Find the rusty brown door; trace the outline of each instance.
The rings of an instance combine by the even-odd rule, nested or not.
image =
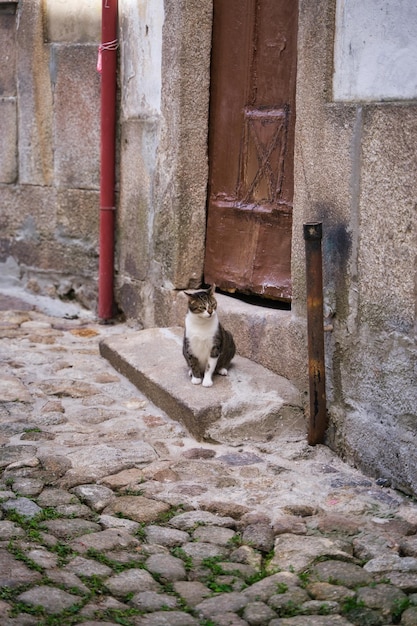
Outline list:
[[[259,295],[287,301],[291,299],[291,249],[296,60],[298,0],[214,0],[214,9],[211,86],[209,149],[210,164],[205,266],[204,275],[206,284],[216,283],[221,289]]]

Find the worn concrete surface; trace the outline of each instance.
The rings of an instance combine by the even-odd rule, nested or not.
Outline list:
[[[196,439],[235,445],[248,441],[270,441],[285,433],[302,437],[306,427],[301,398],[298,391],[288,380],[245,358],[236,356],[233,360],[227,377],[215,376],[213,388],[192,385],[188,376],[188,368],[182,356],[183,328],[177,328],[148,329],[135,333],[121,334],[104,339],[100,344],[100,353],[120,372],[124,375],[172,418],[182,423]]]

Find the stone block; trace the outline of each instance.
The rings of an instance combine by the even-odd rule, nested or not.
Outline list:
[[[0,256],[4,261],[11,256],[20,267],[21,277],[30,282],[30,288],[51,295],[63,296],[76,294],[86,306],[95,306],[96,292],[96,280],[98,261],[97,241],[98,237],[98,218],[97,213],[98,193],[93,191],[67,190],[58,192],[53,188],[27,185],[2,187],[2,200]]]
[[[48,237],[54,232],[56,224],[56,190],[45,187],[27,185],[13,186],[3,186],[1,190],[2,204],[2,236],[24,242],[29,240],[33,243],[39,242],[41,238]]]
[[[100,165],[100,75],[96,72],[97,46],[76,44],[74,45],[51,45],[51,66],[54,88],[53,133],[54,159],[54,180],[57,187],[91,189],[99,189]]]
[[[416,107],[399,108],[396,104],[383,107],[371,107],[364,116],[363,148],[360,202],[361,229],[358,262],[360,298],[362,303],[360,310],[361,321],[377,330],[391,330],[399,332],[412,332],[415,321],[415,275],[410,269],[415,265],[416,210],[415,203],[417,168],[417,153],[414,140],[417,132]]]
[[[2,43],[2,60],[0,86],[0,96],[16,96],[16,43],[15,39],[16,35],[16,16],[13,14],[3,14],[0,15],[0,40]],[[1,129],[5,128],[2,124]]]
[[[96,250],[98,244],[99,232],[99,193],[96,191],[92,191],[80,189],[64,189],[57,192],[57,217],[55,234],[58,241],[70,245],[74,245],[89,250]]]
[[[6,98],[0,98],[0,127],[2,131],[0,134],[0,183],[13,183],[17,178],[18,173],[17,166],[17,122],[16,97],[8,97]]]
[[[49,42],[61,42],[80,43],[101,42],[101,10],[102,4],[101,0],[72,0],[69,2],[66,0],[45,0],[44,7],[46,40]]]
[[[162,56],[162,119],[157,178],[155,182],[155,212],[154,227],[155,257],[160,265],[163,279],[178,288],[186,288],[192,284],[196,286],[201,280],[203,269],[208,164],[207,153],[207,126],[209,102],[212,2],[193,0],[189,2],[164,2],[165,15]]]
[[[145,118],[126,121],[123,125],[121,147],[120,185],[121,191],[118,211],[116,216],[118,227],[119,270],[122,276],[126,276],[128,282],[132,280],[143,281],[147,276],[153,248],[151,225],[153,221],[152,191],[155,172],[159,126],[159,118]]]
[[[304,320],[293,315],[291,311],[269,308],[246,303],[238,299],[220,294],[215,294],[218,304],[219,316],[224,326],[231,331],[234,337],[239,354],[258,363],[279,375],[289,379],[301,390],[307,389],[308,383],[307,327]]]
[[[240,356],[235,356],[227,377],[215,376],[213,388],[191,385],[186,364],[182,356],[182,328],[142,330],[133,337],[120,335],[107,339],[100,344],[101,353],[111,364],[172,418],[183,424],[196,439],[229,443],[237,440],[252,441],[267,441],[289,432],[303,436],[306,429],[299,392],[289,381]]]
[[[52,126],[52,92],[49,68],[49,47],[44,44],[43,29],[42,3],[38,0],[33,0],[29,2],[22,2],[19,7],[19,19],[16,37],[17,45],[17,78],[19,107],[18,112],[19,138],[19,180],[20,184],[43,185],[52,185],[53,165]]]

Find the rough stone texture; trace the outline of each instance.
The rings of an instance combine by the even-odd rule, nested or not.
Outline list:
[[[159,124],[157,119],[141,119],[127,120],[123,125],[122,132],[121,167],[121,190],[118,217],[120,232],[120,264],[123,276],[118,279],[122,306],[134,317],[146,297],[138,287],[132,287],[132,296],[128,287],[122,283],[128,279],[136,281],[145,281],[149,270],[152,248],[152,243],[149,239],[148,224],[148,215],[151,210],[152,193],[151,182],[155,167],[157,135]],[[138,188],[137,182],[138,178],[144,183],[142,189]],[[128,166],[131,162],[135,162],[135,168]]]
[[[278,309],[267,308],[253,304],[248,304],[235,298],[231,298],[222,294],[217,294],[219,315],[224,326],[232,332],[239,354],[258,363],[279,375],[289,379],[301,390],[305,389],[308,383],[306,365],[306,356],[307,328],[304,320],[294,316],[292,312]],[[178,314],[182,325],[184,316],[187,309],[186,298],[181,292],[177,297],[178,303]]]
[[[406,556],[417,557],[417,535],[415,535],[410,537],[406,537],[401,541],[400,546],[401,555]]]
[[[317,616],[303,615],[301,616],[272,620],[268,626],[348,626],[352,623],[343,617],[331,615],[332,616]]]
[[[154,592],[155,591],[144,591],[136,594],[131,598],[130,604],[141,611],[148,612],[156,611],[164,609],[170,609],[171,610],[177,608],[178,604],[178,600],[174,597],[167,594]]]
[[[366,570],[352,563],[347,563],[339,561],[327,560],[320,563],[317,563],[312,570],[313,576],[317,577],[317,579],[323,582],[332,582],[349,587],[357,587],[363,585],[367,585],[372,582],[372,578]]]
[[[357,595],[359,602],[362,602],[366,607],[379,610],[386,619],[392,619],[392,615],[398,607],[398,605],[405,601],[407,598],[406,594],[399,589],[389,584],[381,584],[371,587],[363,587],[358,590]]]
[[[140,483],[143,477],[143,471],[137,468],[131,468],[133,469],[124,470],[115,474],[104,477],[98,482],[112,489],[118,488],[125,487],[131,484],[135,484]]]
[[[314,537],[296,536],[288,534],[283,534],[276,537],[274,549],[275,554],[269,565],[270,570],[277,568],[288,570],[294,568],[295,572],[300,572],[305,569],[317,559],[325,557],[329,558],[333,557],[347,560],[351,559],[350,555],[342,550],[338,544],[331,539],[320,537]]]
[[[200,563],[206,559],[224,557],[227,552],[223,546],[219,546],[211,543],[198,542],[198,543],[191,542],[186,544],[182,548],[186,555],[190,557],[194,563]]]
[[[311,3],[303,0],[300,4],[298,42],[297,81],[297,116],[295,162],[295,186],[292,260],[294,301],[293,312],[301,316],[305,290],[304,245],[301,225],[306,221],[323,220],[323,255],[325,304],[333,330],[325,337],[331,426],[329,440],[334,448],[374,475],[391,480],[391,484],[415,493],[417,484],[415,451],[412,434],[415,426],[416,389],[408,373],[414,369],[416,356],[413,336],[415,325],[415,268],[415,232],[415,216],[416,146],[412,139],[416,131],[416,110],[414,102],[382,104],[378,102],[341,104],[332,102],[332,76],[334,29],[334,3],[327,0]],[[346,413],[346,406],[354,407]]]
[[[14,538],[24,535],[21,528],[16,524],[7,520],[2,520],[0,523],[0,541],[8,541]]]
[[[201,524],[211,525],[223,527],[235,527],[235,519],[228,517],[221,517],[209,512],[199,511],[187,511],[189,512],[182,513],[175,516],[170,519],[169,524],[181,530],[191,529],[195,526]]]
[[[5,502],[0,505],[3,511],[11,510],[24,517],[32,518],[39,514],[42,510],[36,503],[29,499],[24,497],[19,497]]]
[[[97,234],[99,226],[99,212],[97,209],[99,202],[98,191],[86,189],[67,189],[58,191],[57,198],[57,235],[62,242],[67,244],[72,248],[81,238],[83,242],[82,246],[90,259],[87,261],[88,265],[85,269],[91,270],[91,261],[96,260],[97,240]]]
[[[172,547],[183,544],[184,542],[188,541],[188,534],[184,531],[152,525],[151,525],[146,528],[146,536],[147,540],[151,543],[156,543],[163,546]]]
[[[58,519],[56,520],[48,520],[43,523],[46,529],[60,539],[67,539],[83,535],[87,533],[96,532],[100,530],[100,526],[92,521],[81,519]]]
[[[135,593],[148,590],[156,591],[160,590],[160,586],[148,572],[142,569],[133,568],[107,579],[106,584],[111,593],[117,596],[124,596],[128,593],[134,592]]]
[[[75,504],[79,503],[78,498],[73,494],[65,490],[57,488],[50,487],[46,487],[38,497],[37,500],[40,506],[56,506],[70,504]],[[71,466],[71,463],[66,468],[67,471]]]
[[[155,611],[154,613],[141,617],[136,620],[136,626],[198,626],[198,620],[186,613],[181,611],[172,611],[168,613],[165,611]]]
[[[22,478],[14,480],[13,485],[13,491],[21,496],[34,497],[38,496],[44,488],[44,482],[38,479]]]
[[[52,118],[52,93],[51,78],[49,74],[49,51],[43,42],[43,17],[40,7],[40,2],[36,0],[19,7],[19,27],[17,31],[17,68],[19,103],[18,117],[19,121],[19,179],[21,184],[38,185],[50,185],[53,177],[53,150],[51,122]]]
[[[286,592],[275,594],[270,597],[268,601],[271,607],[278,612],[285,614],[286,611],[291,609],[292,606],[297,605],[297,606],[302,605],[309,600],[308,593],[304,590],[300,588],[292,589]]]
[[[145,626],[200,626],[211,623],[221,626],[307,626],[415,624],[415,605],[417,601],[417,560],[413,553],[417,514],[415,501],[348,466],[325,446],[310,447],[287,432],[271,443],[197,444],[194,439],[99,357],[97,346],[102,337],[120,333],[120,328],[79,319],[67,320],[29,310],[28,314],[0,313],[5,335],[0,339],[5,372],[20,381],[31,395],[29,402],[5,402],[0,407],[0,502],[0,609],[4,626],[29,626],[49,622]],[[89,381],[88,395],[70,392],[60,397],[58,415],[66,415],[66,420],[39,426],[38,418],[49,397],[44,390],[62,389],[75,390],[70,381]],[[88,481],[99,459],[118,450],[116,474],[103,473],[103,485]],[[118,413],[103,420],[85,420],[85,416],[115,405]],[[35,519],[16,514],[13,507],[20,501],[37,513]],[[96,514],[106,498],[120,505],[118,512]],[[56,341],[30,344],[35,331]],[[76,466],[78,482],[73,489],[74,469],[68,456],[84,461]],[[272,562],[272,571],[283,565],[289,569],[265,575]],[[123,325],[124,333],[135,335],[135,331]],[[151,517],[133,521],[143,513]],[[23,498],[19,489],[30,491]],[[269,553],[272,534],[276,538]]]
[[[4,549],[0,549],[1,564],[2,564],[0,575],[0,587],[15,588],[28,583],[35,583],[41,580],[42,577],[40,573],[30,569],[24,564],[13,557]]]
[[[109,567],[94,560],[90,559],[86,559],[80,556],[78,556],[73,559],[66,565],[64,569],[69,571],[69,572],[87,577],[109,577],[112,573],[112,569]]]
[[[140,525],[139,523],[129,519],[120,518],[115,516],[102,514],[99,519],[100,524],[104,529],[109,528],[119,528],[127,531],[133,533],[139,529]]]
[[[165,2],[164,6],[154,3],[146,9],[146,23],[153,34],[153,46],[148,45],[148,33],[138,12],[128,9],[122,24],[124,37],[133,37],[136,51],[122,50],[124,76],[127,87],[123,100],[124,120],[122,134],[125,139],[121,156],[123,179],[121,199],[122,208],[120,226],[122,239],[121,270],[117,287],[119,301],[129,316],[141,318],[148,325],[155,325],[168,304],[164,297],[171,287],[184,288],[190,285],[197,286],[201,280],[204,246],[207,169],[207,136],[212,9],[212,1]],[[139,70],[131,71],[132,55],[140,53]],[[148,86],[147,90],[141,89],[141,82]],[[155,76],[161,77],[156,85]]]
[[[266,524],[248,524],[242,534],[242,541],[250,545],[254,548],[262,552],[266,553],[270,552],[274,545],[274,533],[270,526]]]
[[[79,21],[76,29],[79,37],[61,38],[65,21],[58,26],[60,11],[53,12],[53,3],[35,0],[29,3],[17,4],[16,15],[2,14],[1,25],[2,40],[9,53],[3,68],[0,92],[0,114],[2,125],[0,168],[2,216],[2,229],[0,262],[12,259],[19,268],[19,272],[34,290],[61,295],[76,294],[80,301],[90,306],[94,304],[96,287],[94,281],[97,268],[99,157],[99,126],[100,78],[95,69],[97,53],[97,32],[91,21]],[[91,3],[86,13],[85,3],[72,3],[72,18],[92,17]],[[66,24],[66,28],[75,31],[73,21]],[[60,33],[57,44],[50,39]],[[68,188],[63,194],[59,188]]]
[[[97,103],[100,99],[100,75],[93,71],[97,57],[97,46],[84,44],[52,45],[51,55],[55,80],[54,91],[53,141],[54,149],[54,179],[59,187],[90,189],[97,189],[99,185],[99,171],[96,160],[91,156],[99,152],[99,136],[100,120]]]
[[[104,512],[121,513],[126,515],[135,521],[140,522],[150,522],[154,521],[163,513],[169,510],[169,506],[165,503],[154,500],[141,496],[121,496],[116,500],[114,500],[110,506]]]
[[[211,543],[219,545],[227,546],[235,536],[235,532],[231,529],[226,528],[222,527],[198,527],[193,533],[193,538],[199,541]]]
[[[4,13],[0,25],[0,30],[1,38],[7,52],[7,62],[3,63],[2,73],[1,96],[7,97],[16,96],[16,50],[15,46],[16,28],[16,20],[15,15]]]
[[[103,485],[80,485],[74,488],[73,491],[80,499],[83,502],[97,512],[102,511],[106,506],[110,504],[115,497],[113,491]]]
[[[138,540],[132,537],[131,535],[124,531],[112,529],[102,530],[104,531],[84,535],[72,541],[72,545],[75,550],[81,553],[86,553],[89,549],[102,550],[109,550],[117,548],[123,548],[135,546],[139,544]]]
[[[206,599],[196,606],[195,609],[200,616],[207,618],[210,616],[214,616],[218,614],[223,614],[227,612],[238,612],[246,606],[248,602],[247,598],[242,594],[238,592],[232,592],[227,594],[221,594],[214,597]]]
[[[417,607],[411,607],[407,609],[406,609],[402,615],[401,618],[401,624],[404,626],[416,626],[417,622]]]
[[[0,136],[0,183],[14,183],[17,177],[17,105],[15,97],[0,97],[0,124],[3,131]]]
[[[17,401],[24,402],[30,402],[30,395],[26,389],[22,384],[16,377],[12,376],[4,375],[1,380],[0,387],[0,398],[2,402],[13,402]]]
[[[326,601],[331,601],[342,602],[348,598],[351,598],[355,596],[355,592],[342,585],[331,584],[326,582],[314,582],[309,584],[306,588],[310,595],[311,595],[319,601],[325,600]]]
[[[173,587],[178,594],[185,600],[188,606],[194,607],[198,604],[204,599],[211,595],[211,591],[207,586],[202,583],[198,581],[177,581],[173,583]]]
[[[296,388],[283,378],[239,356],[235,357],[227,377],[216,376],[213,388],[208,389],[191,385],[188,379],[186,365],[182,358],[181,351],[183,330],[179,328],[166,329],[150,329],[139,332],[132,342],[132,337],[115,337],[100,344],[101,354],[107,358],[115,368],[126,376],[174,419],[181,421],[197,439],[209,438],[222,442],[229,441],[237,437],[254,440],[270,439],[289,428],[304,428],[304,420],[301,408],[301,399]],[[172,372],[168,378],[165,374],[168,367]]]
[[[94,480],[100,479],[110,471],[116,472],[124,469],[136,463],[145,463],[155,459],[155,454],[151,447],[147,444],[138,442],[135,450],[132,450],[129,455],[123,455],[121,448],[100,444],[95,446],[91,446],[88,451],[79,450],[69,454],[69,458],[72,464],[73,468],[68,474],[68,479],[73,473],[75,476],[75,481],[77,481],[77,476],[86,467],[92,468],[89,475]],[[94,456],[94,464],[91,463]]]
[[[47,586],[39,586],[31,589],[20,594],[18,598],[20,601],[33,607],[36,606],[42,606],[48,614],[60,613],[64,610],[69,608],[82,599],[80,597],[66,592],[62,590]]]
[[[313,219],[324,221],[323,243],[328,403],[331,420],[328,440],[333,447],[366,471],[392,481],[392,485],[415,494],[417,482],[414,436],[416,392],[410,373],[415,369],[415,258],[416,102],[332,102],[335,5],[334,0],[300,1],[298,30],[297,105],[292,261],[293,300],[291,312],[257,311],[249,316],[234,299],[224,319],[235,332],[240,353],[289,378],[306,392],[305,257],[302,224]],[[117,301],[125,313],[143,326],[173,326],[183,318],[184,300],[176,290],[196,286],[202,281],[206,216],[207,153],[212,17],[212,0],[123,3],[120,14],[120,111],[118,140],[120,163],[117,264]],[[0,262],[14,268],[34,290],[76,297],[93,308],[96,297],[99,150],[98,145],[99,76],[94,69],[99,38],[98,1],[62,3],[61,12],[51,0],[16,3],[16,16],[2,12],[1,35],[8,58],[2,70],[0,116],[4,120],[0,154],[1,208]]]
[[[55,570],[48,570],[48,576],[49,580],[69,591],[75,591],[79,593],[89,594],[89,587],[84,584],[78,576],[71,572],[57,569]]]
[[[382,109],[369,109],[364,118],[363,148],[367,165],[362,177],[360,203],[361,218],[364,226],[359,245],[358,266],[362,278],[359,297],[363,303],[359,311],[360,320],[364,322],[358,333],[359,346],[374,344],[374,349],[366,354],[354,373],[347,366],[346,377],[349,386],[346,390],[362,408],[347,416],[345,425],[346,445],[383,477],[391,476],[392,483],[406,490],[412,490],[416,480],[415,463],[415,450],[411,443],[413,430],[416,420],[416,391],[406,384],[409,372],[415,362],[415,350],[412,343],[415,314],[414,299],[409,290],[414,288],[414,276],[410,273],[404,274],[404,268],[415,259],[411,245],[415,210],[408,191],[409,161],[414,158],[410,149],[401,152],[396,138],[399,131],[408,136],[416,131],[416,117],[413,110],[402,111],[400,116],[397,106]],[[393,202],[403,207],[400,214],[394,217],[388,208]],[[369,368],[376,360],[378,364],[376,372],[378,384],[374,384]],[[378,221],[378,229],[371,228],[371,222],[381,210],[384,218]],[[380,246],[382,232],[391,234],[382,252]],[[372,420],[365,414],[364,397],[372,407]],[[400,407],[395,390],[402,388]],[[394,444],[389,446],[382,443],[395,436]],[[387,177],[396,181],[394,188],[388,183]],[[375,207],[373,211],[367,210],[369,206]]]
[[[186,577],[185,565],[181,559],[167,555],[162,554],[160,555],[156,554],[151,556],[146,560],[145,564],[148,571],[161,577],[162,580],[172,582],[182,580]]]

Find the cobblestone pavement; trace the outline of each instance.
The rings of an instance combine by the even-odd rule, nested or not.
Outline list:
[[[30,310],[17,300],[2,298],[0,316],[0,613],[2,626],[120,624],[130,626],[297,626],[417,624],[417,507],[409,498],[347,466],[324,446],[311,447],[291,433],[267,444],[239,442],[232,446],[198,443],[114,371],[98,352],[99,341],[110,334],[137,332],[123,324],[103,327],[87,316],[72,319]]]

